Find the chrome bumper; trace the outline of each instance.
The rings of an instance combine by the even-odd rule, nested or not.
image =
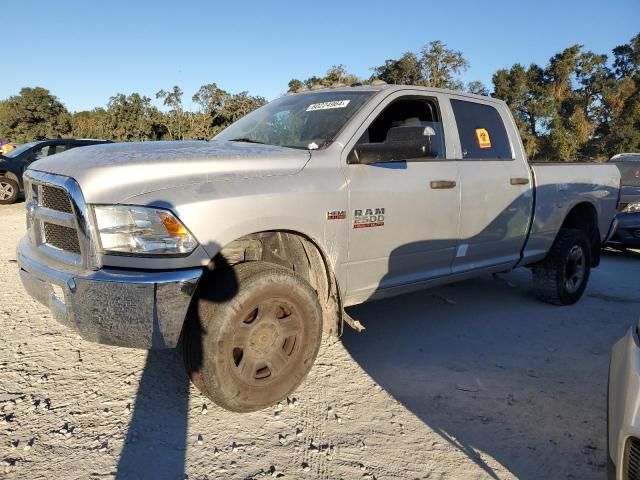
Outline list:
[[[79,273],[59,267],[52,268],[40,261],[27,240],[23,239],[19,244],[17,255],[22,283],[29,294],[50,309],[54,319],[79,333],[82,338],[95,342],[126,347],[150,349],[174,348],[177,344],[192,296],[203,272],[201,268],[159,272],[110,269],[104,269]]]
[[[609,374],[608,401],[608,440],[610,461],[615,465],[615,474],[613,478],[620,479],[624,478],[624,457],[626,444],[629,437],[640,438],[640,342],[635,327],[631,327],[626,335],[615,344],[612,350]]]

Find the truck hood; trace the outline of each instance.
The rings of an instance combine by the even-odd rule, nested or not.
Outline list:
[[[210,141],[114,143],[77,148],[32,163],[30,169],[74,178],[79,184],[88,203],[120,203],[131,197],[167,188],[217,181],[230,181],[261,177],[292,175],[302,170],[310,158],[310,151],[266,145],[237,142]]]

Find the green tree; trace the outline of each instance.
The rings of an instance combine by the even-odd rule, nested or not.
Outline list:
[[[640,33],[631,39],[630,43],[619,46],[613,49],[614,60],[613,67],[617,78],[633,77],[640,74]]]
[[[613,65],[614,72],[603,90],[602,101],[603,121],[599,132],[602,138],[603,149],[608,156],[624,152],[635,152],[640,151],[640,34],[632,38],[629,43],[613,49],[614,60]]]
[[[524,144],[526,152],[529,158],[535,158],[540,149],[538,130],[547,128],[549,124],[552,110],[552,104],[544,78],[544,70],[534,63],[527,68],[519,64],[515,64],[509,69],[501,69],[494,74],[492,79],[494,86],[493,96],[503,100],[508,104],[513,114]]]
[[[192,98],[193,102],[197,104],[199,108],[198,112],[193,116],[192,138],[205,139],[210,138],[224,128],[254,110],[265,104],[267,100],[262,97],[249,95],[247,91],[236,94],[232,94],[218,87],[214,82],[201,87]]]
[[[119,93],[110,98],[107,107],[108,128],[112,131],[112,138],[118,141],[143,141],[161,138],[166,132],[162,126],[161,115],[159,111],[151,105],[151,99],[138,93],[134,93],[127,95]]]
[[[461,52],[450,49],[441,41],[432,41],[421,49],[420,53],[405,52],[399,60],[392,59],[386,60],[384,64],[372,69],[373,73],[372,79],[379,79],[392,84],[408,84],[460,90],[464,87],[458,76],[467,69],[469,65]]]
[[[409,52],[405,52],[399,60],[387,59],[383,65],[373,68],[373,77],[384,81],[390,84],[419,85],[423,83],[422,66],[416,54]]]
[[[355,75],[348,72],[345,65],[340,64],[338,65],[334,65],[329,68],[323,77],[312,76],[302,81],[298,79],[293,79],[288,82],[288,92],[292,93],[307,89],[311,89],[313,87],[333,87],[346,85],[350,85],[356,83],[362,83],[361,79]]]
[[[463,56],[462,52],[448,49],[444,43],[440,41],[433,41],[423,47],[421,51],[420,62],[422,68],[424,85],[439,88],[445,88],[457,90],[461,90],[463,86],[462,82],[458,79],[458,75],[468,69],[469,65],[467,61]]]
[[[156,94],[156,98],[162,100],[164,106],[169,108],[168,114],[160,116],[162,123],[167,130],[171,139],[176,140],[181,140],[184,138],[183,131],[185,118],[185,114],[182,102],[183,92],[179,86],[174,86],[171,91],[160,90]]]
[[[475,80],[468,83],[466,88],[468,92],[473,94],[485,96],[489,96],[489,89],[481,81]]]
[[[296,79],[293,79],[289,81],[288,86],[288,92],[299,92],[304,90],[307,88],[304,83],[300,80]]]
[[[600,98],[603,86],[601,80],[608,75],[605,64],[607,56],[597,55],[592,52],[582,52],[582,45],[575,44],[552,57],[545,71],[545,81],[547,82],[552,103],[551,126],[547,142],[549,156],[564,161],[569,161],[588,155],[595,139],[594,135],[598,126],[594,109],[597,105],[596,100]]]
[[[19,95],[10,97],[1,103],[0,110],[0,137],[9,139],[15,142],[24,143],[35,139],[52,138],[59,138],[69,134],[71,130],[70,114],[61,102],[45,88],[39,87],[32,88],[26,87],[21,89]]]
[[[103,108],[98,107],[90,111],[83,111],[74,113],[71,119],[72,131],[72,135],[77,138],[86,138],[113,139],[112,133],[109,129],[109,124],[107,111]]]

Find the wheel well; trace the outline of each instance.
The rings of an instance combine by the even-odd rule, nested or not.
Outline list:
[[[15,181],[19,184],[20,183],[17,176],[11,172],[9,171],[4,171],[0,170],[0,177],[5,177],[11,179]]]
[[[561,228],[569,228],[582,230],[590,241],[592,253],[592,267],[597,267],[600,262],[601,239],[598,224],[598,215],[596,209],[591,203],[583,202],[573,207],[565,219]]]
[[[323,330],[327,335],[338,336],[342,334],[342,307],[337,282],[330,264],[318,245],[309,238],[296,232],[284,231],[267,231],[252,234],[242,237],[225,246],[212,261],[210,265],[220,264],[221,256],[224,264],[233,265],[244,262],[253,261],[264,261],[277,264],[293,271],[305,278],[317,293],[323,312],[324,325]]]

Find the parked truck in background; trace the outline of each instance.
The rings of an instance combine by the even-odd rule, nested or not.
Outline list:
[[[609,243],[614,246],[624,248],[640,248],[640,153],[624,153],[613,156],[608,163],[615,165],[619,168],[621,175],[621,190],[620,211],[617,217],[618,225],[615,233]]]
[[[51,309],[55,318],[91,341],[136,348],[183,348],[186,370],[201,392],[226,409],[242,412],[260,409],[279,401],[301,383],[315,360],[323,334],[340,335],[343,319],[354,324],[343,308],[359,303],[523,266],[533,271],[533,288],[540,299],[556,305],[571,305],[583,295],[591,269],[599,264],[601,247],[614,233],[620,174],[614,165],[529,165],[513,118],[504,102],[491,98],[429,88],[384,85],[327,89],[285,96],[245,116],[208,142],[138,143],[104,145],[74,150],[32,164],[26,174],[28,232],[17,248],[21,277],[27,291]]]

